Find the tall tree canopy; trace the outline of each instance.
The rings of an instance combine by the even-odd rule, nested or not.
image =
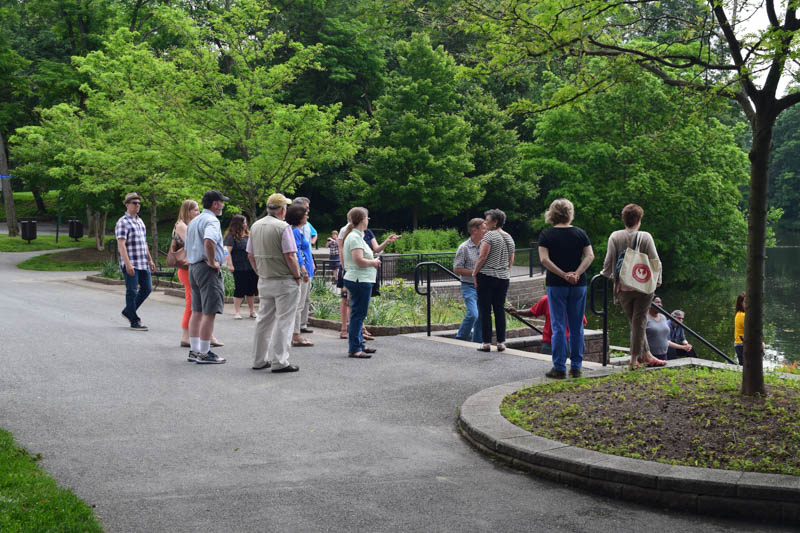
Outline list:
[[[505,69],[540,59],[555,60],[571,57],[588,65],[591,57],[607,58],[607,68],[599,72],[584,68],[575,68],[571,83],[554,95],[551,105],[577,100],[584,95],[605,89],[617,81],[621,66],[634,65],[658,77],[666,84],[713,97],[736,100],[748,119],[752,127],[747,274],[747,311],[745,328],[743,394],[764,393],[762,343],[763,335],[764,269],[768,214],[767,199],[768,167],[774,124],[779,114],[800,101],[800,90],[781,97],[778,91],[782,77],[791,75],[800,52],[800,5],[794,1],[753,3],[746,0],[680,1],[665,7],[657,0],[635,2],[598,0],[579,1],[465,0],[464,26],[482,35],[491,53],[490,67]],[[762,12],[768,23],[764,28],[753,31],[740,22],[755,12]]]

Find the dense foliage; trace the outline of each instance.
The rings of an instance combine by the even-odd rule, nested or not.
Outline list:
[[[700,280],[717,268],[741,269],[746,218],[742,195],[748,169],[743,144],[749,126],[739,112],[658,82],[657,75],[642,75],[617,57],[541,62],[497,46],[497,36],[471,31],[464,3],[451,1],[378,3],[373,0],[214,1],[198,4],[161,1],[88,3],[77,1],[27,0],[0,7],[0,70],[6,75],[0,88],[0,133],[8,141],[15,188],[32,191],[40,211],[48,208],[43,191],[62,190],[61,206],[74,214],[89,213],[98,229],[121,210],[120,196],[133,188],[146,197],[150,225],[173,217],[176,203],[214,186],[234,198],[230,208],[260,217],[265,196],[275,190],[311,197],[314,223],[321,229],[339,227],[348,208],[361,202],[371,208],[373,227],[458,227],[489,208],[499,207],[509,214],[507,228],[521,243],[536,238],[548,202],[563,195],[575,202],[578,224],[584,226],[601,254],[609,232],[620,227],[618,212],[630,200],[646,208],[646,228],[652,232],[665,259],[667,280]],[[776,147],[773,205],[795,218],[792,120]],[[679,34],[676,21],[650,30],[652,40],[665,42]],[[584,96],[576,89],[578,78],[597,82]],[[679,9],[698,14],[704,10],[689,1]],[[673,7],[654,8],[653,17]],[[555,100],[568,105],[549,109]]]

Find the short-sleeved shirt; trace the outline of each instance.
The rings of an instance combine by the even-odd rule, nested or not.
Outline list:
[[[371,266],[363,267],[357,266],[354,261],[352,255],[353,250],[362,249],[364,258],[369,260],[374,259],[374,255],[370,246],[367,244],[361,231],[353,228],[344,240],[344,248],[342,252],[342,258],[345,270],[344,279],[353,282],[363,282],[374,283],[376,280],[377,269]]]
[[[665,355],[668,350],[668,344],[670,331],[668,321],[665,317],[655,318],[648,314],[646,328],[646,338],[651,351],[655,355]]]
[[[538,246],[548,249],[550,260],[565,273],[574,272],[580,265],[582,261],[584,248],[591,245],[589,238],[584,230],[575,226],[568,227],[551,227],[540,234]],[[571,286],[569,282],[556,274],[548,270],[546,276],[546,282],[548,286]],[[586,275],[584,272],[578,281],[578,285],[586,285]]]
[[[672,320],[668,320],[670,331],[669,340],[676,343],[681,344],[686,340],[684,329],[683,327],[675,324]]]
[[[298,252],[298,265],[305,268],[310,278],[312,278],[314,274],[314,264],[310,242],[305,237],[301,229],[293,228],[293,233]]]
[[[303,226],[302,230],[303,234],[308,242],[311,243],[312,238],[318,234],[316,230],[311,223],[307,221],[305,225]]]
[[[474,267],[478,260],[479,255],[480,245],[473,242],[471,238],[464,241],[458,248],[454,260],[453,267],[473,270]],[[462,283],[468,283],[473,284],[475,279],[470,275],[460,275]]]
[[[504,231],[500,230],[490,230],[484,235],[482,242],[488,243],[490,246],[489,254],[485,262],[480,271],[481,274],[502,279],[510,279],[510,259],[515,250],[515,244],[512,237]]]
[[[241,239],[236,239],[233,234],[229,234],[224,237],[223,245],[227,247],[231,247],[231,258],[234,269],[239,271],[252,270],[252,268],[247,255],[247,245],[249,240],[249,236],[245,236]]]
[[[292,226],[288,225],[281,234],[281,249],[283,253],[299,252],[298,250],[295,239]],[[246,247],[246,252],[249,254],[253,254],[253,247],[252,240],[248,240]],[[298,265],[299,263],[299,257],[298,259]]]
[[[223,247],[223,239],[220,222],[215,214],[210,209],[204,209],[198,216],[191,220],[187,228],[186,247],[187,255],[187,259],[190,264],[194,264],[206,261],[205,244],[205,239],[212,240],[215,244],[215,258],[221,265],[225,257],[225,251]]]
[[[338,258],[340,254],[338,243],[336,240],[335,240],[328,242],[327,246],[329,250],[329,254],[331,258]]]
[[[734,327],[735,325],[734,338],[734,344],[743,344],[744,332],[745,313],[740,311],[735,313]]]
[[[126,212],[117,222],[115,226],[115,235],[117,239],[123,238],[131,265],[135,270],[149,270],[148,249],[146,239],[146,227],[142,219],[138,216],[134,217]],[[124,261],[120,255],[120,266],[124,268]]]

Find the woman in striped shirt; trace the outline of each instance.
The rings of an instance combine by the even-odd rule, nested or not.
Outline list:
[[[479,256],[472,273],[477,293],[483,343],[477,350],[489,353],[492,334],[491,314],[493,309],[495,316],[497,351],[504,351],[506,324],[504,309],[506,296],[509,286],[515,250],[514,239],[502,229],[506,221],[506,215],[502,210],[494,209],[485,212],[486,224],[488,230],[482,239]]]

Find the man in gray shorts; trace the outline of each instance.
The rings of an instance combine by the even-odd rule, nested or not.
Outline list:
[[[225,203],[229,199],[217,191],[211,190],[204,195],[202,201],[204,210],[188,224],[185,247],[189,264],[189,276],[192,300],[192,314],[189,325],[190,352],[187,361],[202,364],[225,364],[225,359],[210,351],[210,347],[216,314],[223,314],[224,300],[224,286],[220,267],[224,259],[223,236],[218,218],[221,214]]]

